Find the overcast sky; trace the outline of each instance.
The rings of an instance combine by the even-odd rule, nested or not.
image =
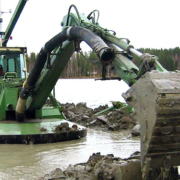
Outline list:
[[[60,24],[64,16],[67,15],[69,6],[72,4],[76,5],[80,13],[84,13],[86,16],[93,10],[98,9],[100,12],[99,24],[104,28],[116,31],[116,35],[121,38],[128,38],[133,46],[136,48],[144,47],[145,48],[174,48],[180,46],[180,0],[115,0],[105,1],[91,0],[87,1],[83,0],[29,0],[26,5],[14,30],[12,34],[13,40],[9,41],[8,46],[27,46],[28,50],[28,53],[33,52],[38,52],[45,43],[62,30]],[[18,1],[19,0],[1,0],[1,11],[7,11],[11,8],[13,13]],[[5,30],[8,23],[12,15],[7,13],[6,13],[2,15],[3,21],[3,30]]]

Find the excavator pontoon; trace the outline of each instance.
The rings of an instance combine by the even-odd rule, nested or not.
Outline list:
[[[15,24],[27,0],[20,0],[9,26],[5,35],[1,32],[2,40],[2,45],[0,48],[0,62],[2,70],[0,70],[1,77],[0,82],[0,143],[39,143],[58,142],[64,140],[78,139],[76,138],[86,136],[86,128],[80,126],[67,121],[63,115],[61,106],[52,93],[51,93],[62,72],[74,51],[79,51],[82,40],[87,43],[97,55],[102,66],[102,76],[101,80],[108,80],[112,78],[106,78],[106,69],[108,65],[112,65],[114,71],[117,75],[117,79],[121,79],[129,85],[130,89],[122,95],[128,104],[134,108],[141,126],[141,159],[142,177],[144,180],[149,178],[149,170],[156,168],[161,168],[168,169],[174,166],[180,165],[180,115],[179,111],[180,105],[180,74],[177,72],[169,72],[159,63],[157,57],[149,54],[143,54],[135,49],[130,43],[129,39],[118,38],[115,33],[100,26],[98,21],[99,17],[99,10],[92,11],[87,17],[83,14],[80,14],[75,6],[71,5],[67,14],[63,19],[62,24],[62,31],[47,42],[41,49],[37,58],[34,66],[28,77],[27,75],[25,58],[26,48],[15,48],[6,46],[7,42]],[[132,61],[132,55],[138,56],[141,60],[141,65],[139,69]],[[48,97],[53,105],[50,107],[45,104]],[[71,8],[75,9],[76,13],[71,13]],[[94,17],[97,13],[97,18]]]

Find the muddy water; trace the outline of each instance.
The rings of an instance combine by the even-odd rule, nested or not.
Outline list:
[[[60,168],[64,169],[70,164],[74,164],[84,162],[86,162],[92,153],[100,152],[105,155],[108,154],[113,154],[119,157],[127,157],[134,152],[140,149],[139,139],[129,140],[124,139],[128,134],[128,132],[124,133],[113,133],[99,132],[92,130],[88,130],[87,137],[83,139],[74,141],[64,142],[51,144],[29,145],[0,145],[0,180],[35,180],[43,176],[56,168]],[[61,80],[57,82],[56,89],[56,96],[59,101],[63,103],[70,102],[76,103],[81,102],[87,102],[87,106],[94,108],[100,105],[108,104],[111,105],[110,101],[123,101],[121,94],[126,91],[128,87],[123,82],[115,81],[95,81],[91,79],[87,80]]]
[[[101,152],[101,154],[113,154],[119,157],[127,157],[135,151],[139,150],[140,146],[138,139],[131,140],[127,140],[123,138],[123,133],[113,133],[99,132],[92,130],[88,130],[88,134],[86,138],[79,140],[72,141],[59,143],[50,144],[30,145],[0,145],[0,180],[33,180],[37,179],[42,176],[59,167],[64,169],[70,164],[80,163],[87,161],[89,156],[96,152]]]

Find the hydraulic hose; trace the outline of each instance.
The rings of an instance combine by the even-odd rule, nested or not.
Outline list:
[[[109,63],[113,61],[114,57],[115,57],[113,49],[108,47],[102,39],[97,35],[91,31],[87,29],[80,27],[69,27],[58,34],[48,41],[40,51],[35,63],[35,64],[32,70],[20,93],[16,109],[16,120],[20,121],[20,122],[24,120],[24,116],[26,101],[31,91],[34,87],[38,79],[45,64],[47,59],[50,55],[53,50],[60,45],[65,41],[68,40],[73,41],[71,40],[78,41],[85,41],[95,52],[99,57],[103,65],[109,64]]]

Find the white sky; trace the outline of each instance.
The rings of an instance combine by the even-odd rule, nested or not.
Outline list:
[[[71,4],[75,4],[80,13],[84,13],[86,16],[93,10],[98,9],[100,12],[99,24],[104,28],[116,31],[116,35],[121,38],[128,38],[133,46],[136,48],[144,47],[145,48],[174,48],[180,46],[180,0],[112,0],[108,1],[88,0],[90,1],[82,0],[29,0],[26,5],[14,30],[12,34],[13,40],[9,41],[8,46],[27,46],[29,55],[30,52],[39,52],[45,43],[62,30],[60,24],[64,16],[68,14],[68,9]],[[7,11],[11,8],[13,12],[19,0],[1,0],[1,11]],[[13,13],[9,14],[3,14],[3,31],[5,29],[9,20]]]

